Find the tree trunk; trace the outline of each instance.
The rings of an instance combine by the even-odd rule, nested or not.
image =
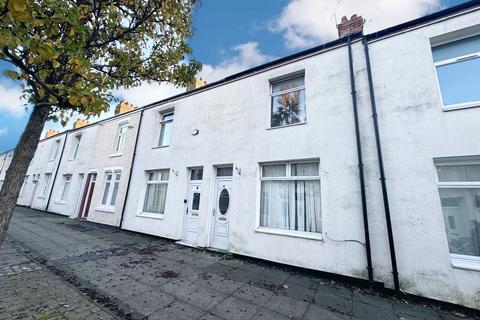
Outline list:
[[[48,116],[49,107],[35,106],[29,118],[27,125],[15,149],[13,157],[9,168],[8,168],[3,186],[0,192],[0,248],[6,235],[10,220],[15,208],[18,196],[22,186],[30,163],[34,155],[45,123]]]

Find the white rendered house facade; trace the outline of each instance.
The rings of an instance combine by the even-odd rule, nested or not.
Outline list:
[[[22,188],[18,197],[17,204],[30,207],[34,209],[43,210],[47,210],[47,207],[53,185],[53,182],[63,153],[64,145],[67,133],[61,133],[40,141],[27,171]]]
[[[8,169],[11,163],[13,156],[14,151],[13,149],[4,152],[0,154],[0,189],[1,191],[5,178],[6,172]]]
[[[84,189],[84,204],[78,209],[80,210],[79,217],[84,218],[90,221],[115,226],[119,226],[125,200],[126,190],[128,186],[130,170],[140,117],[140,110],[134,110],[103,121],[97,124],[96,135],[95,141],[92,148]]]
[[[362,211],[367,210],[374,281],[393,287],[391,252],[385,215],[385,200],[379,178],[379,160],[371,108],[371,96],[363,40],[353,38],[352,61],[360,135],[356,136],[352,98],[348,45],[343,41],[253,69],[199,89],[146,107],[140,129],[122,228],[178,240],[186,244],[214,249],[356,278],[367,278],[365,229]],[[400,289],[406,292],[476,308],[480,307],[479,205],[480,131],[480,101],[478,82],[471,81],[480,73],[480,12],[478,6],[472,6],[378,34],[365,36],[369,49],[383,160]],[[359,139],[363,159],[365,202],[359,182],[359,159],[356,143]]]
[[[203,247],[360,279],[369,279],[395,289],[394,269],[398,270],[399,290],[413,294],[480,309],[480,132],[480,81],[480,5],[472,2],[367,36],[353,35],[350,40],[342,39],[263,65],[200,88],[103,121],[89,128],[87,150],[76,170],[63,159],[57,176],[49,210],[125,229],[177,240],[186,245]],[[64,134],[41,141],[31,165],[18,203],[45,210],[45,202],[39,195],[42,176],[54,173],[59,160],[52,156],[52,145],[56,140],[63,149]],[[84,174],[80,201],[64,211],[55,205],[54,198],[63,197],[65,186],[74,191],[74,175]],[[65,158],[75,145],[74,132],[70,132],[65,147]]]
[[[91,155],[95,142],[98,125],[94,124],[68,132],[64,154],[60,163],[53,188],[51,198],[47,210],[48,211],[68,216],[74,218],[78,217],[83,198],[84,191],[89,170]]]

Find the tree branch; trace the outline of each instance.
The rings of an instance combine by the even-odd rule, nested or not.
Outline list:
[[[12,63],[17,66],[30,76],[38,83],[49,93],[56,97],[59,101],[63,101],[62,97],[57,93],[53,90],[42,80],[33,72],[19,59],[9,52],[7,48],[3,48],[3,52],[11,61],[12,59]]]

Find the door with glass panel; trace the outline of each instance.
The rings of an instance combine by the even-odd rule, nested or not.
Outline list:
[[[31,193],[28,205],[30,207],[32,205],[35,195],[38,184],[39,176],[39,174],[34,174],[33,177],[32,184]]]
[[[95,186],[97,175],[97,173],[89,173],[87,177],[87,179],[83,194],[78,217],[81,219],[83,219],[87,218],[93,193]]]
[[[73,213],[74,215],[77,211],[78,212],[79,207],[81,204],[82,197],[82,193],[81,193],[83,185],[84,179],[84,174],[82,173],[78,175],[78,179],[79,178],[77,185],[76,192],[75,200],[76,199],[75,203],[75,207]]]
[[[212,223],[213,225],[211,229],[212,233],[211,247],[220,250],[228,250],[229,242],[229,221],[231,214],[230,205],[231,201],[232,183],[233,167],[221,167],[216,169],[215,194],[214,206],[212,212],[213,216]]]
[[[195,168],[190,170],[190,176],[187,197],[185,212],[184,228],[183,241],[190,244],[195,244],[196,242],[198,230],[198,222],[200,214],[200,205],[202,189],[203,172],[203,168]]]

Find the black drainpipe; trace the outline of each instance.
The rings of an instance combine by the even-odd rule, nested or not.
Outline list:
[[[124,201],[120,219],[119,227],[121,230],[123,222],[125,210],[129,192],[130,186],[130,182],[133,170],[134,163],[136,156],[137,147],[142,120],[143,119],[144,109],[142,109],[140,115],[136,137],[134,147],[131,163],[129,175],[127,183],[127,187]]]
[[[363,41],[366,63],[370,95],[372,115],[375,137],[379,168],[381,185],[384,205],[388,236],[392,269],[395,291],[399,292],[399,280],[396,259],[395,250],[392,227],[389,204],[384,168],[383,157],[378,123],[378,119],[373,84],[369,53],[367,37],[363,37]]]
[[[361,193],[364,228],[367,262],[368,280],[371,287],[374,281],[371,253],[367,208],[366,193],[364,171],[361,142],[361,138],[359,124],[357,101],[353,63],[352,51],[351,36],[348,36],[348,50],[350,75],[351,89],[353,111],[354,115],[355,129],[359,173]]]
[[[48,211],[49,206],[54,188],[58,173],[60,167],[64,152],[67,141],[67,139],[69,131],[66,131],[64,141],[60,155],[58,163],[52,182],[52,187],[51,187],[47,202],[47,204],[45,210]]]

